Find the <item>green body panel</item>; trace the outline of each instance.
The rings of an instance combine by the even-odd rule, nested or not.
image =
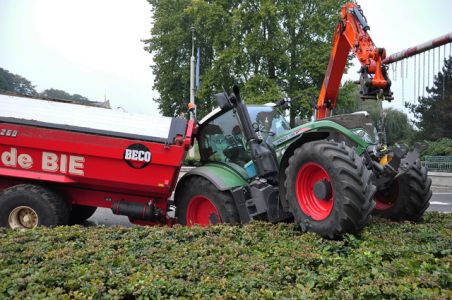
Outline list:
[[[279,163],[283,156],[284,152],[290,145],[304,134],[311,132],[320,132],[326,130],[334,130],[341,133],[346,137],[357,144],[356,152],[360,156],[370,144],[351,131],[351,130],[335,122],[327,120],[321,120],[319,121],[315,121],[303,124],[288,131],[281,135],[276,137],[272,144],[277,156]]]
[[[187,179],[185,177],[196,175],[204,177],[210,181],[220,190],[230,190],[237,187],[246,185],[248,184],[247,180],[249,179],[244,169],[239,166],[231,164],[222,163],[218,163],[212,162],[196,168],[184,175],[183,180]]]

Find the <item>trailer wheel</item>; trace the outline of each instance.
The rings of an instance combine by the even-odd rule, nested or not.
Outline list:
[[[361,230],[368,223],[374,204],[373,197],[375,192],[375,188],[371,181],[371,173],[365,166],[361,158],[356,154],[354,150],[343,143],[338,143],[331,141],[320,140],[306,143],[297,149],[289,160],[289,164],[286,170],[286,179],[285,183],[286,195],[296,222],[300,224],[301,230],[315,232],[327,238],[337,238],[346,233],[355,233]]]
[[[59,195],[48,189],[37,185],[27,184],[21,184],[5,189],[0,195],[0,226],[4,227],[30,229],[39,226],[47,226],[66,225],[68,221],[69,211],[70,205],[65,202]]]
[[[97,208],[97,207],[92,206],[78,205],[72,205],[72,208],[69,217],[69,223],[70,225],[77,224],[81,224],[88,219],[96,212]]]
[[[395,180],[394,181],[389,189],[378,191],[375,196],[376,205],[373,214],[397,221],[404,220],[417,221],[421,218],[425,211],[429,206],[429,201],[432,195],[432,191],[430,190],[431,180],[427,175],[427,169],[421,166],[420,160],[417,160],[415,164],[404,174]]]
[[[176,199],[177,203],[176,208],[176,215],[180,224],[189,226],[196,225],[206,226],[224,223],[239,223],[239,217],[232,197],[229,193],[220,191],[211,183],[206,179],[199,177],[194,177],[186,181],[180,193],[179,199]]]

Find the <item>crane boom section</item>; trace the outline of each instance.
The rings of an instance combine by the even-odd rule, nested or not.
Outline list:
[[[332,111],[336,105],[336,101],[342,77],[346,66],[348,55],[351,49],[361,64],[360,74],[361,72],[360,82],[361,88],[360,93],[362,99],[391,100],[393,99],[390,89],[391,83],[387,75],[387,67],[381,63],[386,55],[384,48],[377,48],[368,33],[369,27],[360,6],[354,3],[348,3],[342,7],[341,15],[341,19],[338,24],[333,39],[333,47],[326,72],[317,103],[317,108],[316,119],[322,119],[330,116]]]

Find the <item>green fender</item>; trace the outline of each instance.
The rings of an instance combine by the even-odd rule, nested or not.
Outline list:
[[[307,123],[294,128],[287,132],[287,133],[277,137],[277,138],[273,143],[274,148],[279,149],[283,151],[288,148],[295,143],[299,143],[298,140],[302,140],[311,134],[316,133],[329,132],[336,132],[341,134],[352,142],[356,144],[356,151],[358,155],[362,155],[362,154],[369,145],[369,144],[349,129],[335,122],[328,120],[321,120]],[[321,138],[322,134],[319,134],[319,139]],[[309,137],[307,140],[310,141]],[[279,159],[282,157],[278,157]]]
[[[180,192],[182,192],[184,184],[191,178],[194,176],[202,177],[209,181],[220,191],[228,191],[238,187],[247,185],[248,176],[243,168],[235,164],[231,163],[209,163],[203,166],[194,168],[185,174],[179,181],[176,188],[175,195],[175,199],[177,199]]]

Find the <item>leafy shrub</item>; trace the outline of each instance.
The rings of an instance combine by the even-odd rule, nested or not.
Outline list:
[[[358,236],[348,235],[341,241],[329,241],[310,233],[301,234],[295,225],[256,222],[246,226],[215,226],[207,228],[177,226],[173,227],[93,228],[71,227],[43,228],[27,231],[0,230],[0,298],[56,298],[60,299],[79,298],[101,298],[108,299],[159,298],[251,299],[294,298],[316,299],[320,298],[353,299],[384,298],[405,299],[450,298],[452,285],[452,214],[428,213],[420,224],[390,222],[386,220],[376,219]]]
[[[428,143],[429,147],[422,154],[422,158],[426,155],[437,156],[452,156],[452,138],[443,138],[434,142],[430,142]]]

